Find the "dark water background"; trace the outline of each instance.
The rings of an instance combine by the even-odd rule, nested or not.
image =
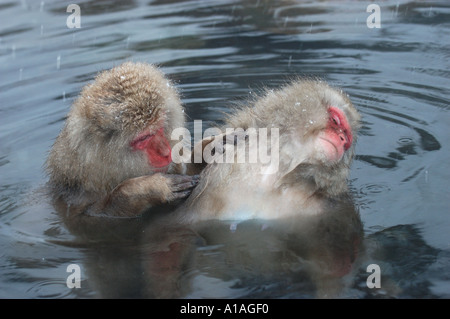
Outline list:
[[[6,1],[0,3],[0,298],[61,298],[140,297],[153,296],[152,289],[157,290],[159,285],[146,279],[147,260],[144,256],[150,243],[79,244],[75,236],[65,226],[49,201],[40,191],[47,180],[42,168],[49,149],[62,127],[66,113],[83,86],[93,79],[97,72],[128,60],[158,63],[180,89],[190,123],[196,118],[210,124],[221,120],[233,101],[251,96],[263,86],[276,88],[292,75],[312,75],[321,77],[348,92],[363,117],[363,126],[359,136],[351,178],[351,186],[373,251],[345,284],[345,288],[339,296],[345,298],[450,298],[450,244],[449,171],[450,3],[446,1],[380,1],[381,28],[369,29],[366,24],[368,1],[113,1],[76,1],[81,9],[81,29],[69,29],[66,24],[68,1]],[[179,297],[285,297],[289,298],[316,297],[314,289],[297,278],[296,271],[273,271],[268,275],[255,265],[258,256],[250,255],[255,243],[249,238],[239,245],[226,242],[194,249],[198,265],[184,271],[175,284],[182,287]],[[380,264],[383,281],[381,289],[367,289],[365,266],[372,263]],[[69,289],[66,284],[68,264],[78,264],[81,269],[81,289]],[[231,252],[237,252],[230,263],[224,256]]]

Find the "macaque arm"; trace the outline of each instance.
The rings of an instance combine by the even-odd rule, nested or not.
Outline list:
[[[163,174],[158,173],[153,175],[144,176],[128,179],[120,184],[109,194],[103,199],[90,206],[86,213],[91,216],[124,217],[137,217],[152,207],[163,204],[170,203],[179,199],[185,198],[190,194],[192,189],[198,182],[198,176],[177,175]]]

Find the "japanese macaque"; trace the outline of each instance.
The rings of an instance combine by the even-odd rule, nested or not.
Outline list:
[[[127,62],[110,70],[100,73],[93,83],[84,87],[79,98],[75,101],[69,113],[64,127],[55,142],[47,160],[46,166],[49,176],[49,184],[55,197],[64,201],[71,207],[77,207],[76,211],[93,216],[130,217],[138,216],[151,207],[175,201],[188,196],[197,181],[196,177],[184,175],[186,169],[180,164],[173,164],[171,156],[171,148],[174,142],[169,138],[173,129],[184,126],[184,114],[178,94],[171,83],[160,70],[148,64]]]
[[[270,91],[263,97],[255,101],[253,106],[245,107],[231,115],[225,124],[225,128],[234,128],[237,137],[231,150],[231,163],[225,160],[230,158],[226,147],[223,163],[211,163],[202,171],[200,182],[186,203],[186,208],[193,213],[188,217],[197,220],[208,219],[239,220],[253,218],[271,219],[299,215],[314,215],[320,212],[331,202],[348,198],[347,180],[354,151],[354,147],[360,116],[346,95],[320,81],[304,80],[295,82],[277,91]],[[257,154],[261,157],[262,153],[270,153],[270,161],[250,161],[251,156]],[[240,162],[238,158],[240,150],[245,155]]]
[[[323,82],[314,80],[298,80],[279,90],[268,90],[265,95],[230,115],[224,127],[234,129],[236,139],[230,143],[231,134],[219,135],[215,148],[204,147],[203,156],[209,155],[208,150],[221,160],[217,162],[211,161],[200,174],[200,182],[180,209],[180,220],[197,223],[197,230],[206,238],[216,236],[209,231],[208,220],[228,221],[233,231],[245,220],[262,220],[262,228],[275,227],[288,236],[294,250],[298,250],[301,257],[317,263],[315,269],[320,275],[341,276],[349,272],[362,240],[362,225],[359,214],[353,204],[347,184],[360,117],[347,95]],[[270,160],[263,160],[263,154],[270,154]],[[255,154],[259,156],[258,160],[250,160]]]

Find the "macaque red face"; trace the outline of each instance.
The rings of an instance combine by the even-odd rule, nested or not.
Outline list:
[[[323,149],[328,160],[335,163],[341,159],[345,151],[349,149],[353,141],[352,131],[345,115],[343,111],[336,107],[330,106],[328,110],[329,117],[326,129],[321,132],[318,136],[319,147]]]
[[[162,168],[167,166],[172,162],[171,153],[171,148],[169,142],[164,134],[164,128],[161,128],[154,132],[145,131],[137,136],[130,144],[134,151],[144,151],[148,159],[150,165],[155,168]]]

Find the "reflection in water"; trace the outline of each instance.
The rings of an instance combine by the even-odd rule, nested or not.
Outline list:
[[[420,298],[425,296],[429,298],[434,298],[438,297],[431,292],[431,284],[426,278],[428,269],[438,258],[439,250],[428,245],[422,238],[420,228],[414,225],[398,225],[375,233],[367,237],[366,241],[366,260],[379,265],[382,272],[382,279],[381,289],[370,290],[362,284],[359,288],[367,294],[360,297],[403,298]],[[356,282],[364,283],[366,274],[363,277],[362,272]]]
[[[175,217],[166,212],[159,217],[128,219],[113,218],[107,219],[71,214],[70,208],[60,202],[55,204],[69,230],[78,238],[72,243],[88,248],[84,264],[90,279],[90,284],[103,297],[128,298],[132,297],[173,298],[198,296],[199,292],[192,289],[198,277],[214,278],[224,285],[232,281],[227,297],[268,297],[268,288],[272,297],[282,297],[290,293],[294,297],[337,297],[344,286],[341,278],[350,273],[361,248],[363,234],[359,217],[350,203],[337,204],[334,208],[315,216],[300,216],[271,221],[259,220],[249,220],[236,223],[213,220],[190,225],[178,224]],[[282,290],[291,286],[293,290]]]
[[[96,297],[109,298],[288,298],[337,297],[392,298],[434,296],[430,289],[430,284],[424,276],[440,254],[445,258],[450,257],[426,244],[420,234],[420,228],[413,225],[401,225],[375,232],[364,238],[362,234],[347,234],[345,224],[339,225],[345,210],[328,211],[322,216],[307,220],[298,217],[274,221],[250,220],[237,223],[212,220],[193,225],[174,224],[173,214],[154,218],[128,219],[111,219],[84,217],[65,219],[67,227],[77,234],[76,241],[64,243],[84,248],[83,266],[89,279],[83,283],[96,292]],[[382,289],[369,289],[366,282],[369,275],[365,268],[370,264],[377,264],[381,267]],[[337,224],[335,228],[324,228],[324,220],[334,218]],[[360,242],[355,246],[355,240]]]

